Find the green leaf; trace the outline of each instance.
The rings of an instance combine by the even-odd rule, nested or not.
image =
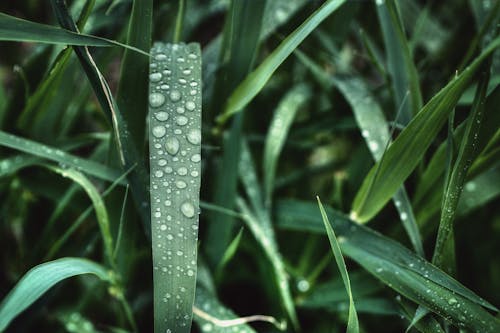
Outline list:
[[[331,248],[334,255],[345,286],[349,299],[349,311],[347,327],[347,333],[352,333],[359,332],[359,324],[356,310],[352,294],[350,281],[346,266],[334,231],[329,221],[323,206],[318,196],[317,198],[318,204],[330,243]]]
[[[201,165],[201,54],[199,44],[167,44],[155,43],[151,51],[153,58],[150,77],[150,92],[149,96],[150,114],[149,122],[150,164],[151,226],[153,255],[154,305],[154,322],[155,332],[190,332],[196,282],[199,208]]]
[[[287,138],[288,133],[297,112],[311,98],[312,90],[307,84],[298,84],[287,93],[280,102],[275,112],[268,131],[264,147],[263,165],[262,167],[264,178],[264,190],[266,206],[270,207],[275,177],[279,156]]]
[[[224,112],[218,119],[219,122],[224,122],[233,114],[239,111],[245,107],[261,90],[275,71],[309,34],[325,19],[345,2],[345,0],[328,0],[281,43],[253,72],[248,75],[245,79],[233,92],[226,104]]]
[[[41,24],[21,19],[0,12],[0,41],[34,42],[53,44],[108,47],[113,46],[120,46],[142,54],[148,56],[149,54],[139,49],[111,40],[100,37],[93,36],[71,31],[48,25]]]
[[[0,331],[5,330],[12,320],[42,296],[46,292],[56,284],[61,281],[71,277],[86,274],[92,274],[104,281],[111,282],[111,279],[105,267],[86,259],[78,258],[70,258],[68,257],[44,263],[36,266],[26,273],[11,291],[7,295],[0,304]]]
[[[1,131],[0,132],[0,146],[4,146],[36,156],[59,163],[63,165],[70,166],[82,171],[88,174],[104,180],[111,181],[111,182],[120,177],[120,172],[98,163],[87,159],[84,159],[68,153],[60,149],[42,144]],[[29,161],[30,164],[33,161]]]
[[[472,79],[482,63],[500,44],[500,38],[496,38],[474,62],[430,100],[412,120],[387,150],[383,159],[372,168],[365,179],[354,200],[351,216],[357,221],[362,222],[369,220],[380,211],[418,164],[426,150],[435,138],[460,96]]]
[[[326,212],[337,234],[337,238],[342,240],[339,244],[343,254],[351,258],[384,283],[409,299],[441,316],[457,327],[465,327],[476,332],[496,332],[500,327],[500,322],[482,307],[498,312],[496,308],[433,265],[396,242],[364,226],[349,220],[339,213],[327,207]],[[305,230],[317,233],[325,233],[322,221],[314,215],[315,204],[291,200],[279,202],[277,210],[277,224],[284,228],[298,230]]]

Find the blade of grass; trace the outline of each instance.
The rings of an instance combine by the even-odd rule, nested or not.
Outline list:
[[[181,41],[182,37],[182,31],[185,13],[185,0],[179,0],[178,10],[175,25],[173,40],[174,43],[178,43]]]
[[[433,265],[396,242],[364,226],[349,220],[340,213],[326,207],[326,212],[341,241],[339,245],[343,253],[357,262],[386,285],[413,301],[438,314],[457,327],[466,327],[475,332],[496,332],[500,327],[500,322],[482,307],[498,312],[496,308]],[[316,204],[296,201],[283,201],[278,205],[277,214],[277,222],[279,226],[299,230],[307,230],[312,232],[325,234],[324,226],[321,220],[313,215]]]
[[[0,132],[0,146],[4,146],[52,161],[57,162],[63,165],[71,166],[88,174],[107,181],[113,181],[121,175],[118,171],[93,161],[81,158],[54,147],[49,146],[1,131]]]
[[[0,41],[32,42],[69,45],[94,46],[106,47],[115,46],[123,47],[142,54],[148,56],[148,53],[133,47],[111,40],[100,37],[77,33],[72,31],[48,25],[37,23],[17,18],[0,12]]]
[[[266,207],[271,207],[272,194],[274,187],[274,182],[279,156],[285,144],[289,130],[293,122],[297,112],[312,96],[312,88],[306,84],[298,84],[287,93],[280,102],[275,112],[268,131],[264,147],[264,152],[262,169],[264,177],[264,189],[265,203]]]
[[[216,120],[220,123],[224,123],[230,116],[244,108],[261,90],[275,71],[309,34],[325,19],[345,2],[345,0],[328,0],[281,43],[253,72],[248,75],[245,79],[233,92],[227,101],[224,111]]]
[[[387,150],[384,158],[373,167],[365,178],[355,198],[352,209],[352,215],[357,221],[364,222],[376,215],[393,195],[418,164],[427,149],[434,139],[461,95],[478,70],[483,61],[500,45],[500,38],[496,38],[482,54],[476,58],[474,62],[430,100],[414,118]]]
[[[346,266],[334,231],[329,221],[323,206],[318,196],[317,195],[317,199],[322,218],[324,223],[329,240],[332,251],[335,257],[336,262],[342,277],[343,282],[349,298],[349,310],[347,328],[347,333],[354,333],[359,332],[359,324],[356,310],[352,294],[350,281]]]
[[[120,76],[116,101],[121,112],[124,120],[128,125],[132,139],[138,149],[140,157],[142,155],[144,144],[148,97],[148,73],[149,59],[137,53],[126,49],[124,53],[121,65]],[[149,53],[151,46],[151,40],[153,0],[134,0],[128,27],[127,44],[142,50]]]
[[[149,120],[151,211],[152,220],[151,225],[153,255],[154,305],[154,332],[190,332],[196,283],[198,230],[201,163],[201,53],[199,44],[167,44],[155,43],[151,51],[153,55],[150,78],[150,116]]]
[[[103,281],[113,282],[106,268],[94,262],[80,258],[62,258],[54,261],[44,263],[36,266],[26,273],[16,285],[2,301],[0,304],[0,331],[5,330],[13,319],[14,319],[56,284],[70,277],[86,274],[93,274]]]
[[[377,3],[376,8],[383,35],[386,52],[388,71],[391,78],[392,89],[394,94],[394,102],[395,110],[401,106],[402,110],[400,119],[403,124],[408,124],[414,115],[418,113],[422,106],[422,98],[419,83],[418,73],[413,62],[403,23],[399,15],[397,4],[394,0],[388,0]],[[408,90],[410,93],[410,100],[408,104],[403,102]]]
[[[466,178],[468,170],[472,162],[477,144],[477,140],[485,104],[486,90],[488,86],[490,68],[488,65],[482,74],[482,77],[478,86],[476,96],[460,147],[457,159],[455,163],[445,190],[444,198],[436,243],[432,261],[436,266],[444,268],[445,271],[454,271],[455,264],[454,262],[453,229],[453,222],[460,197]],[[445,253],[447,247],[451,252]]]
[[[113,97],[110,89],[104,77],[97,67],[87,47],[85,46],[74,46],[73,48],[90,82],[96,96],[109,121],[113,128],[121,163],[124,170],[129,169],[134,165],[136,166],[129,175],[128,179],[135,205],[143,223],[144,232],[148,237],[150,230],[150,207],[148,191],[147,172],[137,146],[136,146],[128,129],[128,125],[125,121]],[[73,31],[79,32],[63,0],[50,0],[59,22],[63,27]]]

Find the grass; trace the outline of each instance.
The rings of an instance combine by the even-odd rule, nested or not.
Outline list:
[[[0,245],[0,332],[170,332],[404,332],[499,332],[500,264],[493,254],[500,252],[499,178],[500,73],[498,25],[500,18],[500,1],[459,0],[444,4],[420,0],[351,1],[335,0],[183,0],[163,2],[148,0],[52,0],[48,2],[19,2],[0,5]]]

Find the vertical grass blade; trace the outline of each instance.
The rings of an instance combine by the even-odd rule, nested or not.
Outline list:
[[[80,258],[62,258],[54,261],[44,263],[36,266],[26,273],[16,285],[2,301],[0,304],[0,331],[5,330],[12,320],[37,300],[52,287],[61,281],[71,277],[86,274],[92,274],[104,281],[112,282],[106,268],[98,264],[88,260]]]
[[[155,43],[151,51],[153,59],[150,68],[149,118],[150,122],[149,140],[150,150],[150,166],[151,226],[153,255],[154,305],[154,333],[185,333],[190,332],[196,283],[199,197],[201,166],[201,54],[199,44],[167,44]]]
[[[312,94],[312,89],[307,84],[299,84],[289,91],[279,104],[275,112],[269,128],[265,143],[264,150],[263,164],[264,186],[265,206],[271,207],[271,201],[274,184],[274,180],[279,156],[286,141],[287,135],[297,112],[309,99]]]
[[[333,229],[329,221],[323,206],[318,196],[317,198],[318,204],[330,243],[330,245],[343,280],[349,299],[349,311],[347,329],[347,333],[359,333],[359,324],[356,310],[352,294],[350,281],[346,266],[343,258],[341,250],[339,246],[337,238]]]
[[[493,51],[500,46],[500,39],[498,36],[474,61],[470,66],[448,84],[425,105],[387,150],[383,159],[372,168],[364,181],[355,198],[352,209],[352,216],[358,221],[367,221],[377,214],[411,173],[417,165],[447,119],[449,114],[483,62]]]
[[[261,90],[275,71],[309,34],[325,19],[345,2],[345,0],[328,0],[281,43],[253,72],[249,74],[241,84],[237,87],[229,98],[225,107],[224,113],[218,117],[218,121],[224,122],[233,114],[239,111],[247,105]]]

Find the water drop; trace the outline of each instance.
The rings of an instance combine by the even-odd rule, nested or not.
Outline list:
[[[188,142],[195,145],[200,144],[201,140],[201,133],[199,129],[191,129],[187,134],[187,136],[186,137]]]
[[[159,93],[151,93],[149,96],[149,102],[151,107],[158,107],[164,104],[165,100],[165,98],[163,94]]]
[[[167,230],[167,226],[164,224],[163,223],[160,227],[160,230],[164,231]]]
[[[186,167],[181,167],[177,170],[177,174],[183,176],[187,175],[188,171]]]
[[[183,107],[177,107],[176,110],[177,113],[182,114],[186,111],[185,110]]]
[[[402,212],[400,215],[401,220],[403,221],[407,220],[408,217],[406,212]]]
[[[178,251],[175,253],[179,256],[182,256],[183,254],[183,252],[179,250],[180,251]]]
[[[191,157],[191,161],[197,163],[201,161],[201,155],[199,154],[195,154]]]
[[[161,80],[162,78],[162,74],[160,73],[153,73],[151,74],[150,74],[149,78],[151,82],[157,82]]]
[[[190,218],[194,217],[195,213],[195,210],[194,205],[187,201],[182,204],[181,203],[180,209],[182,213],[185,217]]]
[[[155,114],[155,118],[159,121],[164,121],[168,120],[169,116],[170,115],[166,112],[163,111],[159,112]]]
[[[181,72],[185,75],[190,75],[191,74],[191,70],[190,69],[186,69]]]
[[[377,151],[379,147],[378,143],[375,141],[369,141],[368,143],[370,150],[375,151]]]
[[[168,240],[173,240],[174,236],[173,238],[173,235],[169,234],[166,236]]]
[[[163,166],[167,165],[167,161],[165,159],[161,159],[158,161],[158,165],[162,167]]]
[[[177,81],[182,85],[183,85],[187,84],[187,80],[183,78],[181,78]]]
[[[449,305],[454,305],[459,302],[458,301],[457,299],[452,297],[452,298],[449,299],[448,302]]]
[[[190,111],[192,111],[196,108],[196,104],[192,101],[187,101],[185,105],[186,109]]]
[[[187,185],[184,181],[178,180],[180,181],[176,181],[176,187],[180,189],[183,189],[187,187]]]
[[[194,53],[190,53],[188,56],[188,58],[192,59],[196,59],[197,57],[198,56]]]
[[[170,99],[172,102],[176,102],[180,100],[181,98],[181,93],[177,90],[172,90],[169,95]]]
[[[176,118],[176,122],[179,126],[183,126],[187,124],[188,122],[188,118],[184,116],[179,116]]]
[[[164,205],[168,207],[169,206],[171,206],[171,201],[169,200],[165,200],[164,203]]]
[[[192,177],[198,177],[199,174],[198,171],[194,170],[190,173]]]
[[[297,289],[302,292],[305,292],[309,290],[310,286],[309,282],[307,280],[303,279],[301,279],[297,284]]]
[[[155,177],[160,178],[163,176],[163,172],[160,170],[159,170],[155,172]]]
[[[190,270],[187,270],[187,275],[189,276],[193,276],[194,275],[194,271],[192,269],[188,269]]]
[[[157,137],[155,138],[160,138],[164,136],[166,133],[166,128],[163,126],[155,126],[154,128],[153,126],[152,132],[153,136]]]
[[[362,136],[365,138],[367,138],[369,135],[369,131],[367,130],[363,130],[362,132]]]
[[[180,146],[178,139],[173,137],[169,137],[166,141],[165,146],[167,153],[171,155],[176,155],[179,150],[179,146]]]
[[[164,54],[160,54],[162,53],[158,54],[155,56],[155,60],[162,61],[167,59],[167,56]]]

